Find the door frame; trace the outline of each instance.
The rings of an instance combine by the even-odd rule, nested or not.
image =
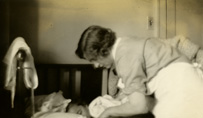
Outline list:
[[[176,0],[157,0],[157,2],[158,6],[157,4],[158,9],[157,7],[158,21],[158,37],[163,38],[168,38],[172,37],[176,35]]]

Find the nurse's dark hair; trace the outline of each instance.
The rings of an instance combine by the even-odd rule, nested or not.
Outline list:
[[[106,57],[107,56],[110,54],[110,51],[114,43],[115,43],[116,37],[115,33],[110,29],[109,28],[105,28],[100,26],[95,26],[95,25],[87,28],[82,34],[78,43],[78,46],[75,52],[78,57],[85,59],[92,60],[96,60],[98,56]],[[85,54],[85,58],[84,56]]]

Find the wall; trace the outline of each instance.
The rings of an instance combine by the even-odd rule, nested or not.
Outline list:
[[[4,67],[5,67],[2,61],[9,45],[9,27],[9,2],[6,0],[0,0],[0,61],[1,59],[0,66],[0,99],[1,97],[0,104],[0,117],[4,117],[9,115],[10,113],[8,111],[10,108],[9,103],[10,105],[10,99],[6,98],[5,97],[5,96],[9,96],[10,94],[9,92],[5,90],[3,84],[4,86],[4,72],[5,74]]]
[[[79,59],[75,56],[74,52],[81,33],[84,29],[93,24],[109,27],[116,31],[118,36],[128,35],[142,37],[154,36],[167,37],[171,37],[178,34],[182,34],[193,39],[195,43],[199,44],[203,47],[203,25],[202,21],[203,15],[202,0],[125,0],[125,2],[122,0],[62,0],[58,1],[52,0],[47,1],[39,0],[10,0],[10,7],[6,1],[2,0],[1,5],[1,17],[2,15],[1,23],[2,29],[1,36],[3,40],[1,40],[1,58],[2,58],[9,43],[8,39],[10,39],[10,43],[16,36],[23,36],[31,48],[36,61],[42,63],[55,63],[86,64],[87,62]],[[147,30],[147,16],[152,16],[154,19],[154,30]],[[156,9],[159,5],[159,13],[158,15]],[[158,18],[160,18],[158,25]]]
[[[175,0],[177,1],[176,4],[176,34],[181,34],[191,38],[193,41],[195,43],[202,46],[203,48],[203,1],[201,0]]]
[[[6,52],[9,45],[9,39],[8,41],[9,37],[9,2],[6,0],[1,0],[0,3],[0,18],[1,16],[0,21],[0,38],[1,36],[0,41],[1,41],[0,44],[0,60],[2,60]]]
[[[44,0],[31,0],[31,2],[25,2],[25,0],[19,0],[24,2],[24,5],[20,4],[23,2],[13,2],[12,9],[12,14],[11,25],[13,34],[12,37],[13,38],[19,34],[25,37],[27,41],[31,47],[36,61],[42,63],[58,63],[62,64],[67,63],[76,64],[86,64],[87,62],[79,59],[75,56],[74,52],[77,46],[77,43],[83,30],[92,25],[99,25],[111,28],[116,31],[118,36],[122,36],[126,35],[142,37],[156,36],[156,27],[152,30],[147,30],[147,16],[153,16],[155,24],[157,20],[155,16],[155,4],[156,0],[94,0],[59,0],[61,1],[51,0],[46,1]]]
[[[160,5],[159,9],[160,17],[160,37],[165,37],[169,38],[174,36],[177,35],[183,35],[190,38],[193,42],[203,47],[203,6],[203,1],[201,0],[159,0]]]
[[[37,55],[38,47],[38,34],[39,22],[38,24],[39,19],[38,14],[39,16],[38,6],[38,2],[35,0],[8,0],[10,1],[9,6],[10,6],[9,11],[9,42],[11,43],[13,39],[19,36],[23,37],[25,39],[27,43],[30,47],[33,53],[34,57]]]

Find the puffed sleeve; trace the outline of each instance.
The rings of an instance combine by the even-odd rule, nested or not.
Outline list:
[[[122,78],[122,82],[123,82],[125,86],[122,91],[125,94],[130,94],[136,91],[139,92],[146,94],[146,88],[145,83],[147,80],[145,71],[145,67],[144,63],[142,47],[137,47],[134,49],[132,49],[129,47],[120,50],[118,56],[118,61],[116,61],[117,69],[118,72],[120,77]]]
[[[193,60],[195,57],[197,53],[200,48],[200,46],[192,42],[191,39],[188,38],[181,35],[177,35],[179,36],[176,36],[172,38],[165,40],[163,41],[167,43],[168,43],[179,50],[182,54],[183,54],[188,58],[191,60]]]

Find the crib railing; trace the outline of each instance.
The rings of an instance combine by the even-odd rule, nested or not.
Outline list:
[[[92,65],[86,64],[35,64],[36,69],[37,71],[39,84],[37,89],[35,91],[35,95],[42,95],[49,94],[53,92],[56,92],[60,90],[63,91],[63,96],[66,98],[76,99],[79,98],[87,102],[88,103],[98,96],[103,95],[107,93],[107,80],[108,74],[106,70],[100,69],[94,69]],[[13,117],[16,117],[23,118],[24,114],[25,106],[25,98],[29,97],[33,94],[29,88],[28,90],[25,86],[23,76],[24,78],[24,72],[23,63],[26,57],[26,56],[25,52],[20,50],[17,54],[17,68],[16,89],[14,106],[16,106],[12,110]]]
[[[24,72],[23,64],[26,57],[26,53],[23,50],[19,50],[16,56],[17,57],[17,61],[16,78],[16,89],[14,103],[14,108],[12,110],[12,117],[15,118],[13,117],[22,118],[24,115],[24,111],[25,107],[24,105],[24,101],[26,97],[31,96],[31,91],[25,87],[24,80],[23,76]],[[33,109],[34,111],[34,108]]]
[[[35,92],[36,95],[44,94],[48,94],[55,91],[59,91],[59,90],[63,91],[63,95],[67,98],[79,98],[83,99],[87,101],[91,101],[93,99],[98,96],[106,93],[104,87],[108,85],[106,85],[107,79],[107,71],[106,71],[102,69],[95,69],[91,66],[93,65],[85,64],[36,64],[36,67],[38,75],[39,81],[39,85]]]

